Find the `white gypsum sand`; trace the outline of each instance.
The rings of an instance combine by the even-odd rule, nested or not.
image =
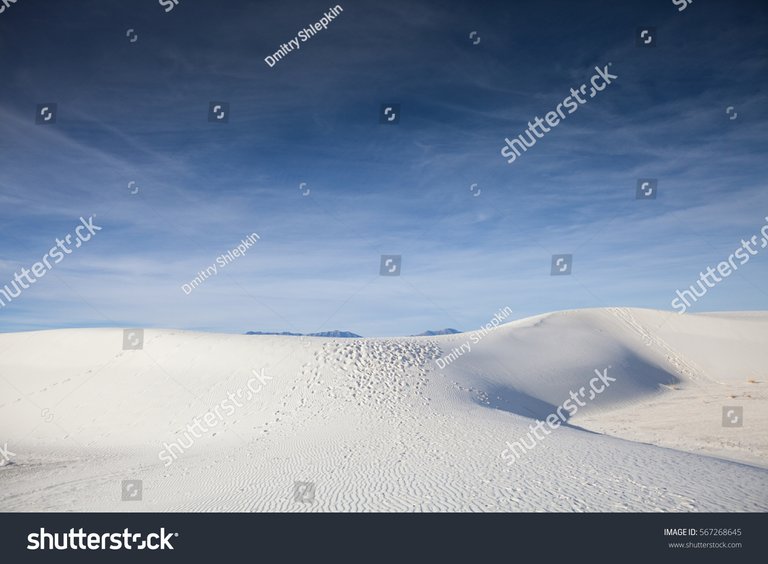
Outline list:
[[[338,339],[208,334],[169,330],[146,330],[143,350],[122,350],[122,329],[57,330],[0,335],[0,444],[13,454],[10,464],[0,465],[0,505],[7,511],[768,511],[768,449],[766,393],[768,382],[768,313],[681,315],[650,310],[610,308],[559,312],[507,323],[474,343],[468,334],[383,339]],[[501,456],[507,442],[521,439],[537,419],[543,419],[606,366],[615,382],[510,466]],[[169,465],[157,456],[164,446],[190,435],[187,426],[197,419],[198,438]],[[722,406],[743,406],[743,427],[722,427]],[[121,501],[122,480],[143,480],[142,501]],[[435,360],[468,341],[472,349],[440,370]],[[294,481],[314,482],[314,501],[294,499]],[[233,405],[229,395],[252,381],[257,392]],[[218,415],[199,422],[218,405]]]

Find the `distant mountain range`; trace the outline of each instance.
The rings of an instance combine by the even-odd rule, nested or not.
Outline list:
[[[447,328],[440,330],[429,330],[420,334],[413,336],[433,336],[444,335],[457,334],[462,332],[452,328]]]
[[[331,338],[361,338],[361,336],[351,332],[334,330],[330,331],[306,334],[287,332],[258,332],[250,331],[245,334],[247,335],[269,335],[292,336],[328,337]]]
[[[291,336],[305,336],[316,337],[339,338],[361,338],[363,336],[347,331],[332,330],[334,331],[330,331],[306,334],[289,332],[273,332],[251,331],[244,333],[247,335],[268,335]],[[440,330],[430,330],[414,336],[430,336],[447,335],[461,333],[461,331],[451,328],[448,328]]]

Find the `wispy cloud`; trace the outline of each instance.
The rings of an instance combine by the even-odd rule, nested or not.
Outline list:
[[[270,70],[262,59],[323,12],[312,3],[228,3],[226,8],[186,3],[167,15],[151,3],[137,8],[101,1],[78,11],[20,3],[0,24],[6,56],[0,60],[0,245],[0,287],[22,266],[29,267],[84,215],[96,214],[104,231],[0,312],[0,330],[103,325],[159,326],[221,331],[346,329],[365,335],[409,334],[450,325],[465,329],[476,328],[503,305],[520,316],[566,308],[621,305],[668,308],[672,293],[759,228],[768,209],[765,187],[766,75],[765,14],[752,2],[735,9],[702,5],[684,15],[659,7],[551,2],[521,6],[502,3],[482,7],[457,2],[450,10],[430,4],[355,2],[324,32]],[[510,167],[499,153],[503,142],[551,109],[599,66],[612,61],[617,83],[572,115]],[[706,296],[701,309],[766,309],[766,295],[759,289],[768,265],[758,256],[743,270]],[[188,296],[179,287],[252,231],[263,237],[255,248]],[[655,51],[635,48],[634,29],[647,21],[657,22],[662,37]],[[550,277],[550,255],[572,252],[575,265],[571,277]],[[380,126],[377,114],[381,102],[400,102],[403,110],[400,126]],[[36,103],[57,101],[60,116],[55,126],[34,125]],[[378,277],[380,254],[403,254],[402,277]],[[659,178],[659,199],[635,201],[635,182],[640,177]],[[210,100],[229,101],[232,114],[228,125],[207,122]],[[138,30],[139,41],[129,45],[122,33],[127,26]],[[739,120],[727,118],[725,107],[736,106]],[[475,29],[483,39],[477,46],[467,36]]]

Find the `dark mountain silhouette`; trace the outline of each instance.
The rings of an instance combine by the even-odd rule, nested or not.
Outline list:
[[[420,334],[413,336],[433,336],[442,335],[457,334],[462,332],[452,328],[447,328],[440,330],[429,330]]]
[[[361,336],[348,331],[333,330],[333,331],[320,332],[316,333],[305,334],[289,332],[271,332],[251,331],[244,333],[247,335],[269,335],[292,336],[306,336],[317,337],[340,338],[361,338]]]

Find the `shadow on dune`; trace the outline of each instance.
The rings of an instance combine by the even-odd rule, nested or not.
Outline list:
[[[598,376],[596,367],[576,366],[561,376],[550,374],[531,385],[530,374],[524,375],[509,373],[501,377],[497,374],[483,374],[483,382],[475,381],[472,386],[481,393],[472,399],[479,405],[534,419],[543,420],[551,414],[557,414],[557,409],[567,401],[579,409],[572,413],[567,409],[559,410],[566,424],[575,413],[586,413],[597,410],[606,410],[634,403],[650,395],[659,393],[664,387],[679,383],[680,379],[677,375],[638,355],[634,350],[624,348],[621,355],[612,357],[610,364],[599,369],[609,368],[606,373],[615,380],[605,386]],[[591,381],[599,389],[603,388],[602,392],[592,394]],[[584,405],[579,405],[571,396],[572,391]],[[526,392],[514,386],[518,382],[526,387]],[[579,394],[583,388],[584,394]]]

